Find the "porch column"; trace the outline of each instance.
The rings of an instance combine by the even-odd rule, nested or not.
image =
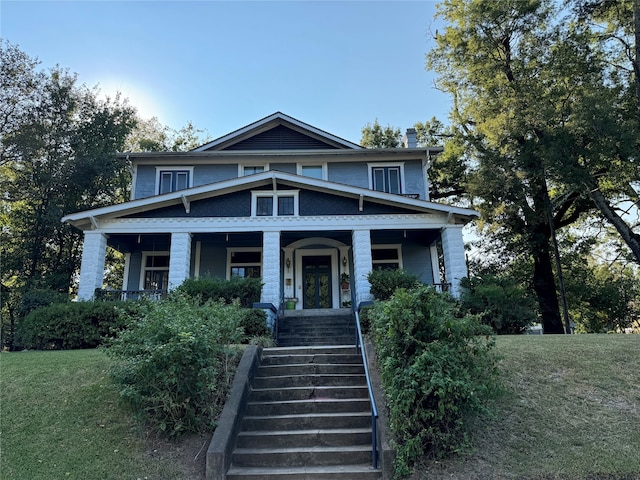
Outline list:
[[[103,283],[107,241],[107,236],[101,232],[95,231],[85,231],[84,236],[78,295],[78,300],[90,300],[94,297],[96,289],[102,287]]]
[[[263,269],[262,278],[263,284],[261,298],[261,302],[266,303],[270,303],[277,307],[279,306],[281,297],[280,252],[281,252],[280,243],[280,232],[263,232]]]
[[[182,284],[190,275],[191,245],[191,233],[171,233],[171,241],[169,265],[169,273],[168,286],[169,290],[173,290]]]
[[[352,233],[353,257],[354,270],[353,275],[354,281],[356,308],[361,302],[373,300],[373,297],[370,292],[371,286],[367,278],[372,269],[372,264],[371,241],[370,230],[354,230]]]
[[[442,230],[441,235],[443,251],[446,281],[451,284],[451,288],[450,292],[455,298],[459,297],[461,293],[460,286],[460,280],[468,275],[465,258],[464,245],[462,233],[462,226],[453,225],[449,225]]]

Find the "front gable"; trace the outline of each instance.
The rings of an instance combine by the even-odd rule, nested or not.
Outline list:
[[[276,113],[212,141],[193,150],[193,152],[234,151],[295,150],[361,149],[362,147],[279,112]]]

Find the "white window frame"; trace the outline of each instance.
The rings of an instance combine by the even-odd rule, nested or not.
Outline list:
[[[165,270],[169,273],[169,264],[165,267],[146,267],[146,261],[148,257],[153,256],[165,256],[170,258],[170,251],[142,251],[142,258],[140,272],[139,290],[145,290],[145,279],[147,271],[160,271]]]
[[[379,250],[386,249],[391,250],[395,249],[397,252],[397,261],[392,259],[386,260],[375,260],[372,258],[372,266],[388,264],[397,263],[399,269],[403,269],[402,254],[402,244],[375,244],[371,246],[372,252],[372,256],[373,258],[373,250]]]
[[[193,184],[193,176],[194,166],[187,167],[175,166],[156,166],[156,178],[155,182],[156,188],[156,194],[160,195],[161,179],[161,172],[171,171],[172,172],[177,172],[188,171],[188,184],[187,188],[192,188]],[[166,193],[172,193],[173,191]]]
[[[257,198],[272,197],[273,209],[271,217],[294,217],[299,216],[299,190],[287,190],[271,191],[265,190],[263,191],[252,191],[251,194],[252,198],[251,203],[251,216],[259,218],[267,218],[270,216],[257,215]],[[294,197],[294,211],[292,215],[278,215],[277,204],[278,197]]]
[[[244,164],[240,163],[239,165],[238,163],[238,177],[242,177],[254,174],[250,174],[246,175],[245,176],[244,169],[250,167],[254,168],[257,167],[261,167],[263,168],[263,172],[259,172],[259,173],[263,173],[264,172],[269,171],[269,165],[268,163],[262,164],[258,164],[248,163]]]
[[[370,190],[374,190],[374,185],[373,168],[399,168],[400,180],[400,190],[399,194],[405,194],[405,185],[404,162],[396,162],[394,163],[368,163],[367,166],[368,170],[369,188]],[[380,192],[383,193],[390,193],[388,192]]]
[[[263,262],[263,247],[227,247],[227,254],[226,277],[227,281],[231,279],[231,267],[249,267],[260,266],[261,277],[264,271]],[[258,263],[253,262],[239,263],[232,263],[233,254],[237,252],[260,252],[260,262]]]
[[[319,163],[297,163],[296,171],[299,176],[305,176],[303,172],[303,167],[321,167],[322,171],[320,180],[328,180],[328,168],[326,162],[321,162]],[[318,178],[316,177],[307,177],[310,178]]]

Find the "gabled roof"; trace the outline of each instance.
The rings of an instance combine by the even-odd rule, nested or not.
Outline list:
[[[192,150],[194,152],[200,152],[222,150],[301,149],[362,149],[361,146],[331,134],[280,112],[279,111]]]
[[[200,186],[165,194],[135,200],[124,203],[71,214],[62,218],[62,222],[67,222],[80,229],[85,230],[97,225],[99,217],[118,218],[183,203],[186,209],[191,202],[271,184],[310,189],[344,197],[348,197],[409,209],[419,213],[440,213],[455,217],[459,222],[466,223],[479,216],[478,212],[468,209],[440,204],[362,188],[282,172],[274,170]]]

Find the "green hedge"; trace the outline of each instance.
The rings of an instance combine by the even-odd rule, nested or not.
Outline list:
[[[411,290],[399,289],[387,302],[377,302],[369,313],[371,319],[383,386],[388,403],[390,422],[397,448],[396,471],[398,475],[407,475],[415,463],[426,456],[441,457],[463,450],[468,446],[465,427],[470,414],[484,410],[486,401],[496,390],[496,359],[493,354],[494,342],[491,329],[472,316],[456,317],[456,304],[446,295],[439,294],[432,287],[422,286]]]
[[[128,322],[130,317],[135,317],[140,307],[137,302],[69,302],[67,303],[54,303],[48,306],[36,309],[27,315],[19,324],[17,330],[17,344],[23,348],[48,350],[53,349],[73,349],[94,348],[102,344],[105,337],[114,336],[116,332],[124,328]]]
[[[227,305],[221,302],[208,302],[201,306],[199,300],[175,293],[165,300],[146,304],[143,317],[121,333],[113,342],[108,352],[116,361],[111,373],[119,388],[121,398],[132,410],[139,419],[147,423],[153,428],[172,436],[188,432],[213,430],[226,398],[228,389],[240,356],[240,349],[231,345],[239,343],[244,333],[241,326],[242,310],[235,304]]]
[[[212,300],[217,301],[222,298],[227,304],[231,303],[235,300],[239,300],[241,307],[250,308],[254,305],[252,304],[260,301],[262,286],[261,279],[255,278],[242,278],[234,277],[229,280],[212,277],[205,277],[197,279],[188,279],[175,290],[178,292],[194,298],[200,298],[202,303]]]
[[[402,269],[392,270],[385,270],[379,269],[377,270],[372,270],[367,277],[371,285],[371,293],[375,299],[383,301],[389,299],[397,289],[401,288],[410,289],[422,285],[417,276],[408,273]]]

